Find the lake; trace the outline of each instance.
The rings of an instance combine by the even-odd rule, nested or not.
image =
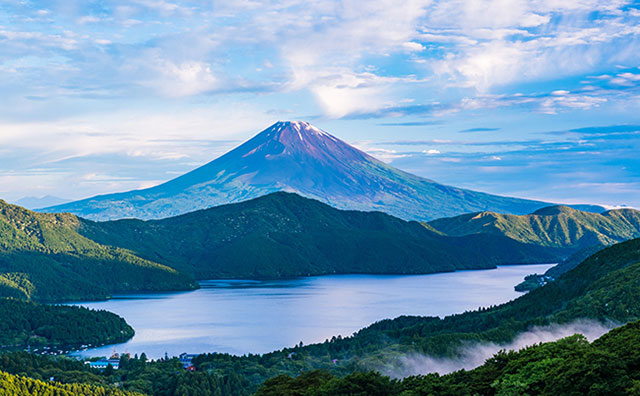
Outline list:
[[[83,356],[109,356],[113,351],[139,354],[145,352],[149,358],[178,355],[183,352],[191,353],[224,352],[239,355],[250,353],[264,353],[301,343],[306,344],[320,342],[335,335],[347,336],[378,320],[405,315],[443,316],[506,302],[522,294],[512,288],[528,274],[545,272],[552,264],[501,266],[496,269],[407,276],[387,275],[345,275],[323,276],[277,281],[225,280],[201,281],[201,289],[187,292],[121,295],[107,301],[72,304],[95,309],[109,310],[123,317],[136,331],[136,335],[127,343],[91,349],[75,354]]]

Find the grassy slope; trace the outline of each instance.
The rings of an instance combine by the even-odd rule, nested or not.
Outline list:
[[[165,264],[200,278],[227,277],[277,278],[337,273],[425,273],[475,268],[491,268],[498,264],[545,262],[555,257],[552,249],[520,243],[498,235],[473,235],[461,237],[442,236],[417,222],[407,222],[379,212],[344,211],[335,209],[323,203],[288,193],[276,193],[241,203],[221,206],[163,220],[144,221],[138,220],[122,220],[99,223],[83,220],[80,232],[87,237],[101,243],[130,249],[142,257]]]
[[[151,290],[164,290],[187,289],[195,286],[191,280],[166,266],[137,257],[127,250],[101,245],[79,234],[80,219],[70,214],[47,214],[37,213],[0,201],[0,295],[20,298],[51,301],[67,299],[95,299],[104,298],[115,292]]]
[[[433,228],[447,235],[458,236],[482,233],[483,234],[504,235],[524,243],[529,243],[558,248],[568,248],[575,251],[595,245],[609,245],[629,239],[640,237],[640,211],[630,209],[612,210],[599,214],[579,211],[565,206],[556,206],[541,209],[532,214],[519,216],[499,214],[491,212],[482,212],[435,220],[428,223]]]

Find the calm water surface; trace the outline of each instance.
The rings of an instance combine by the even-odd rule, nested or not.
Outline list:
[[[443,316],[506,302],[520,295],[512,289],[527,273],[542,273],[553,265],[502,266],[497,269],[410,276],[370,275],[343,275],[314,277],[282,281],[214,280],[201,282],[201,289],[191,292],[121,295],[108,301],[74,304],[91,308],[111,311],[125,318],[136,331],[136,335],[127,343],[92,349],[79,353],[84,356],[106,356],[114,352],[146,353],[150,358],[163,357],[166,351],[171,357],[182,353],[224,352],[241,355],[247,353],[265,353],[302,342],[306,344],[320,342],[335,335],[346,336],[378,320],[405,315]]]

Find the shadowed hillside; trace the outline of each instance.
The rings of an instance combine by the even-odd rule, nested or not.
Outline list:
[[[278,278],[338,273],[411,274],[450,271],[461,269],[493,268],[499,264],[552,262],[557,256],[555,249],[521,243],[499,235],[474,235],[459,237],[442,236],[417,222],[407,222],[383,213],[338,210],[320,202],[289,193],[274,193],[254,200],[212,208],[162,220],[122,220],[107,222],[94,222],[82,220],[80,231],[83,235],[102,244],[126,248],[147,259],[164,264],[193,275],[199,279],[227,277],[236,278]]]

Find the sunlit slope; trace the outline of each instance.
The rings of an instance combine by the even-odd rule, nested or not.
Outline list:
[[[70,214],[48,214],[36,213],[0,200],[0,295],[26,299],[47,300],[103,298],[113,293],[129,291],[185,289],[195,287],[192,281],[169,267],[137,257],[129,251],[119,248],[101,245],[81,235],[77,231],[81,223],[80,219]]]
[[[3,396],[92,396],[144,396],[140,393],[121,390],[114,387],[104,387],[95,385],[81,384],[62,384],[54,382],[47,382],[17,375],[10,374],[0,371],[0,394]]]
[[[438,219],[428,223],[433,228],[447,235],[458,236],[477,234],[484,234],[503,235],[524,243],[531,243],[539,245],[560,248],[570,248],[578,250],[595,245],[609,245],[630,239],[640,237],[640,211],[629,209],[610,210],[603,213],[594,213],[581,211],[565,206],[554,206],[541,209],[531,214],[518,216],[491,212],[486,212],[467,214],[451,218]]]

